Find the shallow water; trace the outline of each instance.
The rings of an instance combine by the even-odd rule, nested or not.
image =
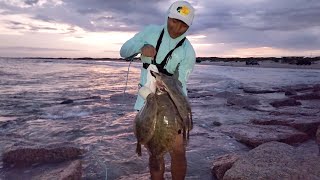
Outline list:
[[[0,155],[9,147],[45,145],[59,143],[65,143],[72,144],[86,150],[83,160],[84,179],[105,179],[107,174],[108,179],[148,179],[147,153],[144,148],[142,157],[138,157],[135,153],[135,138],[132,131],[132,124],[135,114],[133,107],[137,90],[141,63],[132,62],[125,96],[123,94],[129,62],[118,61],[91,61],[16,59],[0,59]],[[247,111],[226,106],[225,99],[211,96],[190,99],[194,118],[194,125],[187,150],[188,168],[187,179],[211,179],[210,166],[214,157],[230,152],[240,152],[249,149],[226,135],[215,132],[212,123],[233,124],[247,121],[251,118],[266,116],[263,112]],[[320,75],[320,70],[241,67],[236,67],[205,65],[196,65],[188,83],[189,91],[199,93],[208,92],[212,94],[227,92],[239,94],[242,86],[265,88],[280,87],[290,85],[319,83]],[[166,157],[166,173],[168,177],[170,168],[169,157]],[[268,95],[268,98],[278,98],[279,94]],[[69,104],[60,104],[66,100],[74,100]],[[262,95],[256,98],[266,98]]]

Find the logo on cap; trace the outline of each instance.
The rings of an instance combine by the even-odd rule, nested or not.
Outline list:
[[[190,12],[189,8],[186,6],[181,6],[177,8],[177,12],[181,14],[182,15],[187,16]]]

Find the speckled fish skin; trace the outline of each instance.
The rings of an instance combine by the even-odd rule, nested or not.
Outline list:
[[[145,106],[139,112],[136,116],[134,122],[134,133],[136,137],[137,141],[137,153],[140,157],[141,155],[141,144],[146,144],[153,137],[155,129],[157,114],[156,115],[157,109],[156,95],[155,94],[151,94],[147,97]]]
[[[188,132],[193,129],[193,125],[191,107],[187,97],[184,94],[182,90],[182,86],[180,82],[176,79],[178,78],[174,76],[169,76],[159,73],[151,72],[156,78],[156,83],[161,87],[162,85],[164,91],[168,92],[168,93],[170,97],[177,109],[182,121],[181,123],[183,124],[184,132],[188,136]],[[187,137],[183,136],[186,138],[189,138]]]
[[[155,131],[153,136],[151,140],[147,143],[146,147],[151,154],[156,157],[161,157],[172,148],[175,139],[178,134],[178,131],[183,128],[182,127],[180,123],[181,122],[181,118],[178,113],[177,109],[176,109],[174,104],[170,99],[169,94],[165,92],[161,92],[163,93],[157,95],[156,98],[157,103],[158,107]]]
[[[187,97],[185,97],[182,91],[181,85],[177,79],[173,76],[167,76],[162,74],[151,72],[156,78],[156,93],[148,95],[145,105],[137,115],[135,121],[135,133],[138,142],[136,151],[138,155],[141,155],[141,144],[146,146],[150,153],[159,157],[166,153],[172,146],[179,130],[182,132],[185,140],[189,139],[189,132],[192,128],[193,123],[192,122],[191,109]]]

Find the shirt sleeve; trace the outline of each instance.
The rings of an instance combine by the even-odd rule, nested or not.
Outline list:
[[[124,58],[126,58],[132,56],[132,55],[140,52],[142,47],[143,47],[145,43],[146,45],[145,36],[150,30],[150,26],[148,26],[145,28],[140,32],[134,35],[135,36],[125,42],[122,46],[120,50],[120,56]]]
[[[189,78],[189,76],[193,70],[195,65],[196,59],[195,51],[194,50],[191,45],[191,48],[188,48],[187,52],[186,50],[185,58],[180,64],[178,70],[179,74],[179,78],[178,79],[181,83],[183,87],[182,89],[185,95],[187,96],[187,82]]]

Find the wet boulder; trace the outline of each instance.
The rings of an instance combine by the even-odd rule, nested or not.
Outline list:
[[[289,90],[299,92],[311,91],[316,87],[319,85],[303,84],[297,84],[299,85],[295,85],[291,86],[293,85],[283,87],[281,88],[283,92],[284,91]]]
[[[282,118],[272,119],[274,118],[260,119],[254,119],[250,120],[251,123],[261,125],[279,125],[292,127],[307,134],[311,137],[314,137],[316,133],[318,125],[319,127],[320,125],[320,118],[316,116],[308,116],[310,117],[302,116],[297,116],[299,117],[286,118],[280,119]]]
[[[45,180],[51,180],[55,179],[62,180],[76,180],[81,179],[82,175],[82,161],[80,160],[72,160],[74,161],[69,161],[58,163],[44,164],[40,165],[36,165],[28,167],[12,168],[6,168],[5,167],[4,172],[2,172],[4,179],[12,180],[19,179]],[[0,173],[1,175],[1,171],[0,169]]]
[[[36,175],[33,176],[32,179],[37,180],[48,180],[52,179],[67,180],[74,180],[81,179],[82,173],[82,164],[81,160],[76,160],[74,161],[73,161],[65,163],[59,167],[54,169],[45,171],[40,174]]]
[[[297,106],[301,105],[301,102],[298,102],[297,100],[289,98],[289,99],[280,100],[272,102],[269,104],[272,105],[274,107],[279,108],[277,107],[290,106]]]
[[[73,100],[69,99],[63,101],[59,104],[70,104],[74,102]]]
[[[308,135],[305,133],[297,130],[291,127],[276,125],[265,125],[243,124],[237,124],[235,125],[227,125],[219,127],[219,131],[233,137],[238,141],[247,145],[251,147],[256,147],[264,143],[273,141],[277,141],[286,143],[292,145],[301,143],[309,139]]]
[[[296,99],[297,100],[320,100],[320,92],[318,91],[316,92],[306,93],[299,95],[292,96],[292,98]]]
[[[200,91],[196,92],[193,92],[188,94],[188,97],[191,98],[202,98],[209,97],[215,95],[211,92],[207,91]]]
[[[293,90],[285,90],[285,94],[286,96],[290,96],[297,95],[297,92]]]
[[[212,172],[213,176],[219,180],[222,180],[224,175],[226,171],[230,169],[235,162],[240,158],[240,155],[238,154],[225,154],[227,155],[223,155],[216,158],[215,159],[212,166]]]
[[[320,84],[316,84],[313,88],[313,92],[319,92],[320,90]]]
[[[11,150],[6,151],[2,156],[2,159],[4,167],[12,166],[21,167],[25,166],[29,166],[33,164],[52,163],[61,162],[71,160],[77,158],[78,158],[82,155],[83,151],[82,150],[75,147],[63,147],[47,148],[43,147],[45,148],[22,148]]]
[[[23,179],[42,180],[46,180],[57,179],[62,180],[81,179],[82,175],[82,164],[81,160],[75,160],[71,161],[68,161],[60,163],[45,164],[39,165],[35,165],[27,167],[13,168],[4,168],[3,172],[2,173],[0,168],[0,171],[1,176],[5,179]]]
[[[83,99],[98,99],[98,100],[103,98],[99,97],[101,96],[91,96]]]
[[[129,105],[134,103],[136,99],[136,95],[135,94],[127,93],[119,93],[117,94],[112,94],[110,97],[111,102],[114,103],[118,103],[125,104]]]
[[[273,93],[280,92],[280,90],[278,89],[265,89],[258,87],[243,87],[243,91],[246,93],[254,94],[258,94]]]
[[[300,116],[305,117],[316,116],[320,116],[320,111],[318,110],[320,106],[320,102],[305,102],[304,101],[303,106],[286,106],[281,108],[277,108],[268,112],[268,114],[271,118],[273,116],[282,117],[298,117]],[[269,116],[265,116],[265,117],[269,117]]]
[[[235,96],[239,96],[235,93],[226,91],[222,91],[224,92],[219,92],[214,95],[214,97],[221,98],[230,98]]]
[[[234,106],[247,107],[253,106],[260,105],[260,103],[258,99],[253,98],[249,96],[242,96],[236,95],[238,96],[229,97],[227,100],[227,105],[231,106],[236,105]]]
[[[244,179],[248,180],[265,179],[272,179],[276,180],[289,179],[319,179],[320,175],[320,157],[313,154],[309,154],[302,151],[284,143],[276,142],[270,142],[261,145],[250,151],[246,154],[238,159],[232,166],[229,170],[227,170],[223,177],[223,180],[227,180]]]

